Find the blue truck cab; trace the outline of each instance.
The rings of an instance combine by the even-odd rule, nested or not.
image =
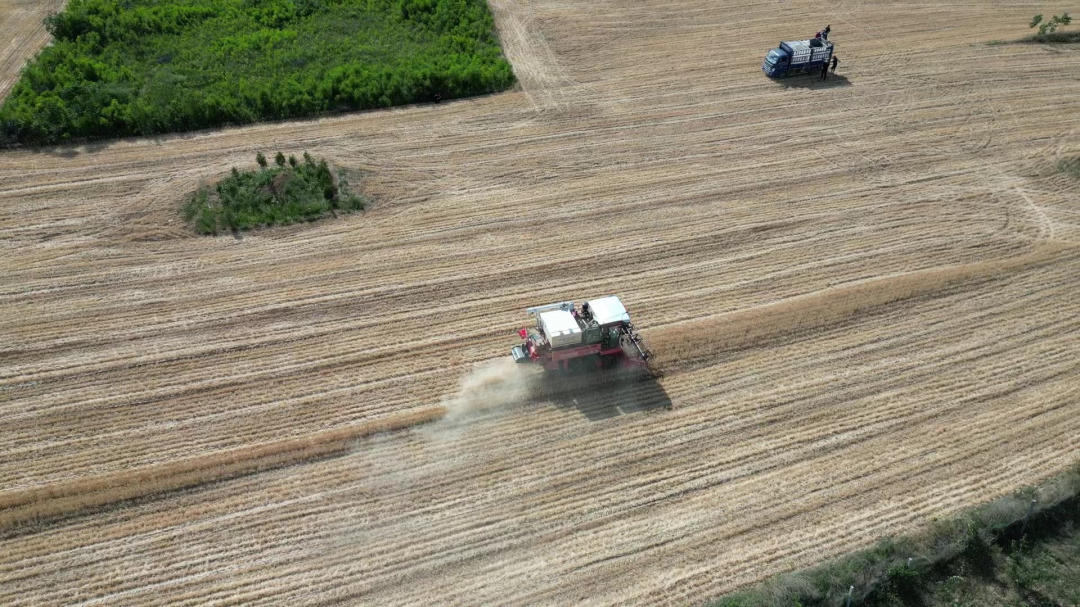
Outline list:
[[[777,78],[799,74],[820,72],[822,65],[828,63],[832,59],[834,44],[819,37],[807,40],[781,42],[778,47],[769,51],[766,56],[762,66],[763,71],[768,77]]]

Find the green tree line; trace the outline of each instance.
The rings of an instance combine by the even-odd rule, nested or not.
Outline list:
[[[502,91],[514,83],[513,73],[498,44],[490,11],[482,0],[72,0],[64,11],[45,20],[55,41],[27,64],[0,111],[0,143],[52,143],[66,140],[155,134],[266,120],[303,117],[327,112],[375,108],[431,100],[437,92],[445,99]]]

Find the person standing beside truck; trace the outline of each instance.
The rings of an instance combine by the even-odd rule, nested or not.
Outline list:
[[[829,62],[826,61],[822,63],[821,78],[822,81],[828,80],[827,79],[829,68]]]
[[[837,66],[839,62],[838,58],[834,55],[833,55],[831,64],[832,66],[832,72],[835,73],[836,69]]]

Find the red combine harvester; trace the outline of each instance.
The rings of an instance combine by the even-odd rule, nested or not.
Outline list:
[[[526,309],[528,314],[536,318],[536,325],[518,331],[524,343],[511,349],[512,355],[516,363],[539,363],[549,370],[603,369],[621,366],[645,368],[652,355],[630,321],[629,314],[617,296],[609,296],[583,303],[579,310],[573,302],[564,302]]]

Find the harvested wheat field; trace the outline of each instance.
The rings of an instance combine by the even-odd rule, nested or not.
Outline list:
[[[1080,187],[1054,165],[1080,153],[1080,46],[986,43],[1020,38],[1041,4],[840,2],[492,1],[501,36],[522,86],[512,93],[442,104],[167,137],[0,153],[0,604],[696,603],[783,571],[807,566],[1034,483],[1076,460],[1080,436]],[[231,237],[195,237],[177,215],[186,195],[262,151],[311,154],[362,172],[376,204],[363,214]],[[507,365],[527,305],[620,294],[655,353],[660,379],[557,391]],[[809,36],[828,22],[841,64],[834,79],[771,82],[760,73],[761,58],[778,40]],[[0,30],[14,36],[0,55],[0,88],[7,90],[23,57],[45,42],[37,2],[1,2]]]
[[[42,20],[49,14],[61,10],[64,5],[63,0],[0,0],[0,100],[4,97],[15,83],[19,72],[26,60],[48,42],[48,36]]]

